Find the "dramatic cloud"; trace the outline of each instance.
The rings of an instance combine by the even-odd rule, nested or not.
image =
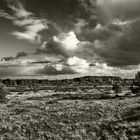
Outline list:
[[[40,49],[39,50],[38,48],[36,53],[43,53],[55,55],[60,55],[64,57],[68,57],[77,51],[77,50],[80,46],[79,45],[80,41],[77,38],[74,32],[71,31],[67,33],[62,33],[56,36],[53,36],[48,42],[44,42]]]
[[[139,39],[140,33],[139,29],[140,21],[136,21],[136,22],[129,24],[123,27],[122,28],[122,32],[116,32],[116,33],[109,36],[104,40],[105,39],[99,39],[94,41],[95,51],[95,52],[101,59],[107,63],[112,66],[119,66],[119,67],[131,65],[138,65],[140,62],[139,51],[140,53],[139,45],[140,47],[140,37]],[[108,29],[108,30],[112,31],[109,29]]]
[[[129,0],[122,1],[108,0],[107,1],[101,0],[96,1],[98,2],[92,1],[85,1],[75,1],[73,6],[81,7],[73,10],[80,12],[80,16],[69,11],[68,11],[67,15],[71,14],[70,15],[77,20],[73,21],[72,19],[68,18],[64,15],[65,18],[67,18],[69,23],[73,22],[73,30],[77,34],[74,42],[74,32],[68,33],[69,35],[73,35],[72,41],[64,38],[61,39],[61,35],[68,36],[65,34],[60,34],[60,37],[54,36],[46,45],[45,49],[38,49],[38,52],[48,51],[50,54],[54,54],[61,55],[67,58],[74,56],[82,57],[88,60],[96,59],[99,61],[104,62],[111,66],[124,67],[128,65],[135,65],[139,64],[139,60],[138,56],[139,50],[139,15],[138,13],[140,4],[138,0],[136,0],[133,2]],[[51,11],[56,12],[62,6],[61,4],[55,9]],[[56,1],[48,3],[50,7],[53,5],[50,5]],[[89,42],[84,45],[80,45],[84,42]],[[62,15],[55,13],[58,17]],[[83,8],[82,12],[79,8]],[[64,0],[63,2],[64,6],[65,4]],[[130,14],[132,12],[133,16]],[[119,11],[117,10],[119,7]]]
[[[19,31],[15,31],[11,33],[11,34],[16,36],[18,39],[22,39],[29,40],[31,42],[36,42],[40,43],[41,39],[41,37],[40,32],[48,28],[47,24],[47,20],[45,19],[43,19],[35,17],[33,13],[26,11],[21,3],[17,1],[12,2],[14,3],[7,2],[8,4],[8,8],[10,8],[11,9],[13,13],[11,14],[9,14],[2,10],[0,12],[0,17],[3,17],[11,20],[13,23],[15,25],[23,28],[24,30],[23,32]]]
[[[139,39],[140,33],[140,15],[139,13],[140,3],[138,0],[132,1],[128,0],[122,1],[108,0],[106,1],[102,0],[98,0],[97,4],[99,8],[98,22],[94,28],[88,27],[83,29],[81,35],[80,33],[80,37],[85,40],[91,42],[90,47],[87,49],[95,54],[97,58],[93,57],[100,62],[104,62],[111,66],[123,68],[130,65],[137,65],[140,63],[140,59],[139,55],[140,51],[139,47],[140,43],[140,37]]]
[[[57,23],[57,25],[64,29],[63,30],[67,31],[71,28],[73,28],[74,24],[72,24],[77,22],[77,19],[84,19],[87,21],[91,21],[89,24],[93,26],[94,25],[96,25],[96,20],[95,22],[96,16],[96,0],[62,0],[58,2],[57,0],[42,0],[38,1],[30,0],[30,4],[27,5],[27,8],[31,9],[32,12],[37,14],[41,13],[38,11],[41,10],[37,7],[41,7],[41,9],[42,13],[46,13],[47,16],[50,21]]]
[[[39,69],[36,69],[36,74],[53,75],[62,75],[78,73],[79,74],[86,74],[90,75],[92,73],[99,75],[124,75],[125,73],[128,75],[133,75],[134,72],[139,69],[140,60],[139,56],[140,52],[140,0],[72,0],[62,0],[58,2],[58,0],[30,0],[30,3],[26,0],[12,0],[12,2],[7,1],[7,8],[4,4],[0,5],[0,17],[5,18],[12,21],[13,25],[17,27],[11,34],[15,36],[19,39],[29,40],[30,42],[39,43],[37,47],[35,47],[36,51],[32,56],[27,56],[24,52],[18,54],[14,57],[7,57],[2,59],[5,61],[9,61],[13,64],[18,58],[21,64],[25,63],[19,58],[24,57],[28,57],[35,58],[34,61],[30,61],[30,63],[33,67],[43,66]]]

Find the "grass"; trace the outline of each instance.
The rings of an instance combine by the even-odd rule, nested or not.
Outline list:
[[[0,104],[0,139],[5,140],[60,140],[66,139],[67,140],[130,140],[136,140],[140,139],[140,97],[125,98],[121,99],[117,98],[111,99],[105,99],[99,98],[95,100],[94,98],[97,93],[84,93],[84,95],[81,93],[59,93],[47,94],[46,91],[41,94],[35,94],[31,93],[31,95],[26,93],[18,93],[14,96],[8,95],[9,102]]]

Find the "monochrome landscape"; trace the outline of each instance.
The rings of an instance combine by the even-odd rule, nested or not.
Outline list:
[[[0,0],[0,140],[140,140],[140,0]]]

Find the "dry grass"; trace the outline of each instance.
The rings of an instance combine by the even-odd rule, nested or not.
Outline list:
[[[7,104],[0,104],[0,138],[4,140],[59,140],[67,139],[68,140],[129,140],[136,140],[140,139],[140,97],[125,98],[121,99],[120,98],[112,99],[102,99],[94,100],[96,93],[93,93],[81,95],[83,93],[67,93],[69,94],[59,93],[47,93],[43,90],[41,94],[27,93],[18,93],[14,96],[9,94],[8,97],[9,100]],[[90,97],[93,100],[89,100]]]

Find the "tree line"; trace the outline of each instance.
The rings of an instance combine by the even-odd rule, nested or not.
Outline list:
[[[133,79],[123,79],[119,77],[107,76],[84,76],[86,77],[82,77],[71,79],[54,80],[42,79],[0,79],[0,83],[1,83],[7,86],[29,86],[27,87],[34,86],[91,86],[96,85],[94,86],[99,85],[109,85],[114,83],[117,82],[125,86],[128,85],[128,86],[132,84]]]

